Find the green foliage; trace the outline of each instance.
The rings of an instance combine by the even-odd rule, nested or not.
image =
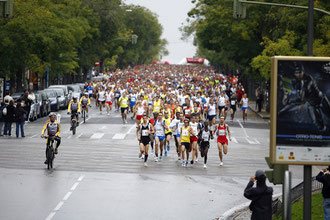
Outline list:
[[[261,80],[269,80],[270,64],[271,56],[276,55],[307,55],[307,10],[278,7],[273,6],[247,5],[247,19],[233,19],[233,0],[194,0],[195,6],[188,14],[187,24],[181,28],[183,39],[194,35],[198,46],[197,55],[205,57],[210,60],[211,64],[218,66],[225,71],[238,71],[255,76]],[[329,56],[330,38],[330,17],[324,14],[318,12],[314,12],[314,55],[319,56]],[[271,2],[300,5],[306,5],[308,1],[302,0],[267,0],[267,2]],[[330,11],[330,1],[324,0],[319,0],[315,2],[315,7]]]
[[[129,6],[133,11],[127,12],[128,6],[123,6],[121,0],[14,0],[14,16],[9,19],[0,19],[0,72],[7,77],[21,79],[18,75],[28,69],[32,72],[38,73],[39,77],[45,75],[48,65],[51,78],[60,75],[75,73],[82,68],[86,73],[98,60],[103,68],[112,68],[135,64],[141,64],[151,62],[161,54],[166,54],[166,41],[160,38],[162,32],[162,28],[158,21],[157,16],[145,8],[136,6]],[[132,45],[131,37],[134,33],[138,36],[137,45]]]

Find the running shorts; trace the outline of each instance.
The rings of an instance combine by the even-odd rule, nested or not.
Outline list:
[[[191,143],[199,141],[197,140],[199,139],[195,136],[190,136],[190,141]]]
[[[215,119],[216,115],[208,115],[208,117],[207,117],[209,121],[212,121],[214,117]]]
[[[110,101],[105,102],[110,105],[112,105],[112,102]]]
[[[190,151],[191,150],[191,146],[190,143],[185,142],[181,142],[181,146],[184,146],[187,151]]]
[[[224,144],[228,145],[228,141],[226,136],[218,136],[217,141],[219,143],[223,145],[226,145]]]
[[[242,111],[244,111],[249,108],[247,107],[242,107]]]
[[[100,102],[103,104],[105,104],[105,100],[101,101],[99,99],[99,103]]]
[[[236,105],[231,105],[231,109],[235,112],[236,110]]]
[[[150,137],[142,137],[140,141],[140,143],[141,143],[146,146],[146,145],[150,144]]]
[[[130,108],[133,108],[135,106],[136,102],[131,102],[130,104]]]
[[[202,147],[200,148],[205,148],[205,147],[209,148],[210,146],[210,145],[209,141],[202,141],[200,145]]]
[[[143,117],[143,115],[137,115],[136,118],[137,120],[141,120]]]
[[[165,136],[159,136],[155,135],[155,139],[156,138],[158,137],[160,141],[164,141],[165,140]]]
[[[228,110],[224,107],[226,106],[218,106],[219,111],[221,114],[222,109]]]
[[[181,137],[179,132],[177,135],[176,133],[176,137],[179,138]]]
[[[121,108],[121,113],[124,113],[126,109],[127,112],[128,108],[127,107],[125,108]]]
[[[172,135],[172,132],[170,132],[164,135],[167,137],[168,135]]]

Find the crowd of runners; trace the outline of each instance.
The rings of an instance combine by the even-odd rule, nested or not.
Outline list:
[[[183,167],[187,167],[189,163],[193,164],[198,161],[199,155],[204,159],[204,168],[207,168],[207,157],[211,139],[216,138],[220,161],[219,166],[223,166],[223,154],[227,154],[228,139],[231,140],[229,125],[225,123],[226,119],[232,124],[238,107],[242,109],[243,123],[247,121],[248,99],[243,87],[235,75],[225,75],[217,72],[212,67],[202,66],[168,65],[144,65],[108,73],[103,79],[84,84],[86,96],[94,97],[95,103],[101,114],[105,112],[109,115],[113,112],[120,112],[123,123],[127,123],[128,113],[132,115],[130,120],[136,120],[136,136],[139,143],[140,151],[139,157],[144,159],[144,166],[148,166],[147,162],[150,148],[155,162],[159,162],[163,157],[167,157],[170,146],[171,139],[174,140],[177,156]],[[220,123],[215,124],[218,118]]]

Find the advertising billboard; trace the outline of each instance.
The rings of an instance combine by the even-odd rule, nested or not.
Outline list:
[[[290,164],[313,165],[321,164],[326,165],[330,165],[330,69],[330,57],[294,57],[274,56],[272,60],[271,87],[271,122],[270,145],[270,158],[272,163],[279,164]]]

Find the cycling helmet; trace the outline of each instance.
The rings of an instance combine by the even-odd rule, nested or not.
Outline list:
[[[52,112],[49,114],[49,117],[56,117],[56,113]]]
[[[84,96],[88,96],[87,97],[90,95],[88,94],[90,93],[86,92],[85,91]]]
[[[77,100],[77,96],[73,96],[73,100]]]

